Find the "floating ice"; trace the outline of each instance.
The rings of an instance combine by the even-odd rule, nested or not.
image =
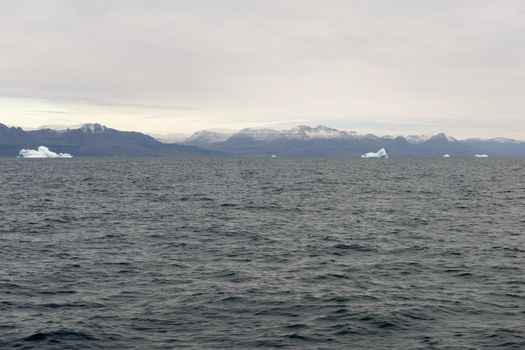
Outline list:
[[[388,158],[388,155],[385,149],[383,148],[376,152],[377,153],[371,152],[367,153],[361,156],[363,158]]]
[[[44,146],[40,146],[37,150],[27,149],[22,149],[19,153],[18,158],[72,158],[72,155],[65,153],[58,153],[58,154],[49,150],[48,148]]]
[[[486,154],[477,154],[473,157],[480,158],[486,158],[489,156]]]
[[[450,155],[449,154],[445,154],[444,153],[443,158],[450,158]]]

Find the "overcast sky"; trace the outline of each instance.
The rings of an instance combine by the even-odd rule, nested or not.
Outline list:
[[[300,124],[313,125],[322,124],[343,129],[391,134],[430,134],[442,131],[458,136],[505,136],[525,139],[525,0],[147,0],[0,0],[0,123],[33,127],[48,124],[76,124],[84,122],[99,122],[115,128],[157,133],[188,133],[205,128],[273,127],[280,129]]]

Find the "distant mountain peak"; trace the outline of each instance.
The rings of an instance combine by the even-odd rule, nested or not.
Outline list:
[[[5,125],[7,124],[0,123],[0,129],[3,130],[13,130],[22,131],[24,130],[20,127],[9,125]]]
[[[227,132],[223,132],[211,130],[202,130],[196,132],[192,135],[186,140],[184,142],[185,144],[196,145],[203,144],[201,145],[216,143],[226,141],[230,136],[231,138],[231,133]]]
[[[507,138],[503,137],[498,137],[496,138],[492,138],[488,140],[488,141],[505,144],[518,144],[523,143],[523,141],[512,139]]]
[[[432,136],[427,140],[437,140],[451,142],[457,142],[458,140],[453,137],[449,136],[442,132]]]
[[[428,136],[424,135],[407,135],[405,138],[409,143],[418,144],[422,143],[428,140],[429,138]]]
[[[109,129],[105,126],[98,123],[86,123],[88,124],[83,124],[80,128],[84,133],[88,133],[93,134],[103,133]]]
[[[258,127],[250,127],[239,130],[239,133],[249,133],[266,132],[270,132],[274,133],[278,131],[275,130],[270,128]]]
[[[207,130],[201,130],[196,132],[195,132],[192,137],[195,136],[208,135],[212,135],[217,133]]]
[[[273,141],[281,137],[282,137],[282,133],[273,129],[267,128],[246,128],[241,130],[230,138],[236,139],[241,138],[246,139],[250,139],[256,141]]]
[[[496,156],[512,156],[525,157],[525,142],[503,138],[458,140],[443,133],[436,134],[428,138],[424,136],[378,136],[371,134],[366,135],[319,125],[314,127],[302,125],[286,130],[276,130],[268,128],[246,128],[237,132],[230,130],[223,132],[211,129],[198,131],[187,140],[185,146],[162,143],[147,135],[137,132],[114,130],[98,123],[90,123],[77,126],[49,126],[45,128],[25,130],[0,123],[0,155],[15,156],[19,150],[45,145],[59,151],[81,156],[104,156],[125,155],[134,156],[197,155],[269,155],[274,154],[294,156],[359,156],[371,150],[385,148],[395,157],[412,156],[442,156],[448,154],[455,157],[462,156],[472,156],[476,154],[488,154]],[[196,138],[200,141],[191,144]]]
[[[312,129],[310,126],[300,125],[295,127],[288,130],[284,131],[285,136],[290,138],[307,139],[308,137],[308,132],[310,131],[311,133]]]
[[[27,129],[28,131],[31,130],[46,130],[61,131],[65,131],[75,129],[79,129],[81,128],[83,124],[73,125],[72,125],[50,124],[48,125],[43,125],[35,129]]]
[[[304,125],[299,125],[297,126],[292,128],[287,131],[295,131],[299,132],[307,130],[311,130],[312,128],[310,126]]]
[[[93,134],[98,133],[102,133],[110,129],[105,126],[98,123],[84,123],[86,124],[68,125],[44,125],[38,128],[32,130],[50,130],[58,132],[64,132],[74,130],[80,130],[85,133]]]
[[[314,128],[314,130],[321,131],[340,131],[337,129],[333,128],[322,125],[318,125],[318,126]]]
[[[206,150],[193,146],[187,146],[175,144],[164,144],[143,133],[131,131],[121,131],[110,128],[97,123],[88,123],[75,128],[68,128],[64,130],[40,129],[25,131],[20,128],[0,128],[0,156],[16,156],[21,149],[33,149],[42,145],[61,153],[68,153],[77,156],[183,156],[218,155],[222,152]]]
[[[283,132],[285,137],[289,137],[299,139],[333,139],[344,138],[349,136],[349,134],[343,131],[321,125],[319,125],[313,128],[309,126],[301,125]]]

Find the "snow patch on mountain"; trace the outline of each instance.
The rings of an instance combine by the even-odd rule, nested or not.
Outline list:
[[[205,144],[210,144],[214,143],[223,142],[230,138],[234,132],[229,131],[217,130],[203,130],[195,132],[195,133],[183,142],[186,144],[194,145]]]
[[[505,144],[520,144],[525,143],[525,141],[501,137],[486,139],[480,138],[469,138],[464,141],[471,142],[491,142]]]
[[[91,133],[89,134],[97,133],[101,133],[107,130],[107,127],[98,123],[84,123],[86,124],[68,125],[53,125],[55,124],[41,126],[35,129],[26,128],[23,130],[51,130],[59,132],[64,132],[72,130],[81,130],[85,133]]]
[[[425,135],[409,135],[404,138],[410,143],[415,144],[419,144],[423,143],[429,139],[429,137]]]
[[[229,140],[238,139],[248,139],[253,141],[266,142],[271,142],[283,137],[283,133],[272,129],[266,128],[245,128],[230,137]]]
[[[458,140],[453,137],[449,136],[444,133],[440,133],[430,137],[427,141],[441,141],[454,142],[458,142]]]
[[[188,139],[188,135],[187,134],[175,133],[163,134],[159,134],[149,133],[148,135],[163,143],[182,143]]]
[[[80,129],[81,130],[85,133],[91,134],[102,133],[106,131],[107,129],[107,127],[103,125],[96,123],[89,123],[81,126]]]
[[[56,125],[52,124],[54,125],[45,125],[41,126],[34,130],[52,130],[61,132],[69,130],[81,129],[84,124],[72,125]]]
[[[349,134],[343,131],[321,125],[314,128],[307,126],[298,126],[289,130],[283,132],[285,138],[302,139],[312,139],[316,140],[329,139],[338,139],[345,138],[349,137]]]
[[[327,127],[322,125],[319,125],[315,127],[301,125],[287,130],[279,131],[267,128],[245,128],[231,136],[232,140],[243,138],[261,142],[271,142],[278,139],[299,140],[324,140],[343,139],[356,138],[361,137],[354,131],[349,132]]]

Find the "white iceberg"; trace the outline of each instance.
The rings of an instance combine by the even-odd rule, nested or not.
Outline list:
[[[480,158],[486,158],[489,156],[486,154],[477,154],[473,157]]]
[[[72,158],[72,155],[67,153],[58,153],[58,154],[49,150],[48,148],[44,146],[40,146],[37,150],[27,149],[22,149],[19,153],[18,158]]]
[[[383,148],[376,152],[370,152],[365,154],[360,157],[364,158],[388,158],[388,155],[385,149]]]
[[[445,154],[444,153],[443,158],[450,158],[450,155],[449,154]]]

